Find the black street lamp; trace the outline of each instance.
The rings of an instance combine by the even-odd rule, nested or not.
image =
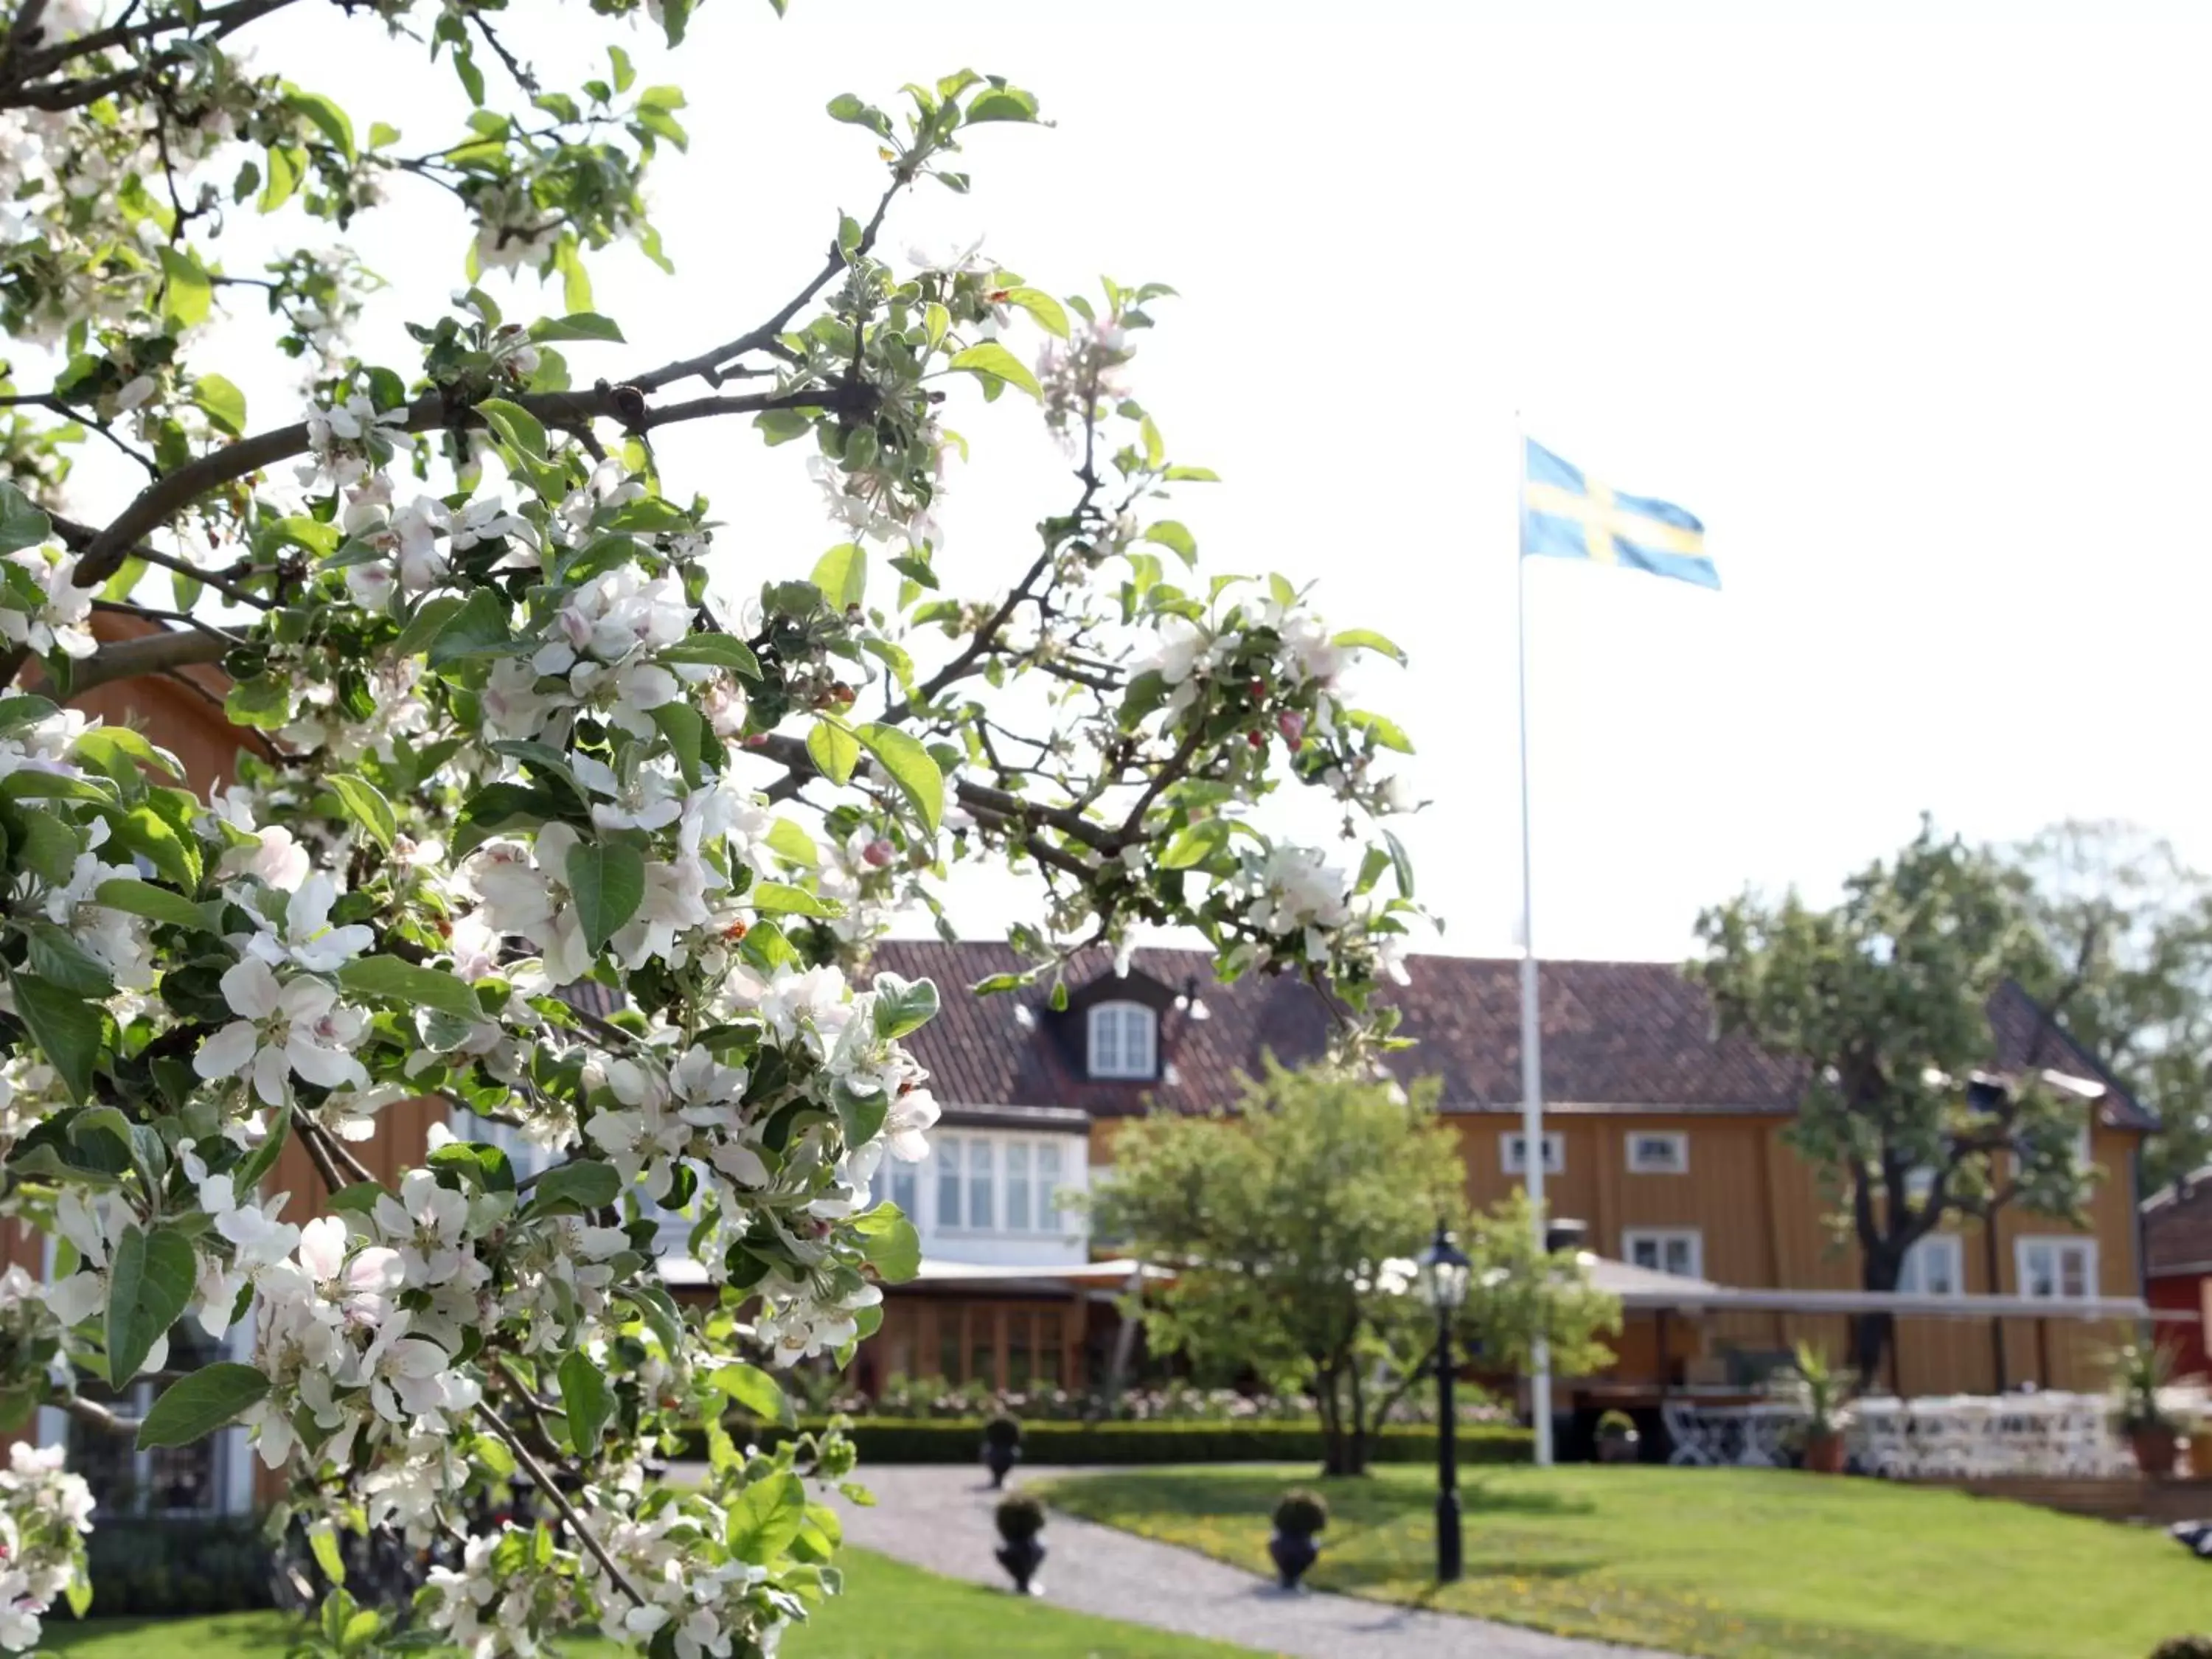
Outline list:
[[[1471,1266],[1469,1259],[1456,1248],[1451,1235],[1441,1220],[1431,1244],[1416,1259],[1421,1295],[1437,1315],[1437,1374],[1439,1413],[1438,1468],[1439,1492],[1437,1504],[1437,1583],[1455,1583],[1462,1575],[1462,1556],[1460,1505],[1456,1486],[1455,1412],[1453,1397],[1452,1326],[1467,1295]]]

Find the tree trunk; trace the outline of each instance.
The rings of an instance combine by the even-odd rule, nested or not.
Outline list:
[[[1347,1445],[1346,1466],[1340,1473],[1357,1475],[1366,1473],[1368,1441],[1365,1401],[1358,1364],[1355,1361],[1348,1367],[1351,1399],[1351,1419],[1346,1431]]]
[[[1852,1322],[1852,1364],[1860,1389],[1880,1388],[1884,1358],[1894,1339],[1894,1318],[1886,1312],[1859,1315]],[[1901,1254],[1863,1245],[1863,1288],[1871,1293],[1887,1293],[1895,1291],[1901,1267]]]
[[[1316,1399],[1324,1443],[1323,1474],[1336,1475],[1346,1474],[1347,1452],[1342,1425],[1341,1404],[1338,1391],[1336,1371],[1332,1368],[1322,1368],[1316,1374]]]

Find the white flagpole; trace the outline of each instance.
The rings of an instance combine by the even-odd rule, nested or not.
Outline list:
[[[1516,411],[1516,496],[1519,505],[1516,531],[1522,854],[1523,887],[1521,979],[1524,1166],[1524,1183],[1534,1215],[1535,1243],[1540,1255],[1547,1242],[1542,1091],[1538,969],[1533,926],[1533,867],[1529,785],[1525,550],[1520,546],[1520,514],[1525,514],[1527,446]],[[1532,1346],[1529,1386],[1535,1463],[1541,1468],[1553,1462],[1550,1359],[1547,1343],[1540,1335]]]

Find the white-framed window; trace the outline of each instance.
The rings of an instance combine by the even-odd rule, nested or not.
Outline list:
[[[1500,1131],[1499,1140],[1501,1164],[1507,1176],[1525,1175],[1528,1169],[1526,1137],[1521,1131]],[[1564,1133],[1558,1132],[1546,1132],[1543,1136],[1544,1173],[1547,1176],[1562,1175],[1565,1168]]]
[[[1625,1229],[1622,1235],[1623,1257],[1633,1266],[1680,1276],[1703,1278],[1702,1232],[1696,1229],[1667,1228]]]
[[[1690,1166],[1687,1131],[1642,1131],[1632,1129],[1626,1133],[1626,1167],[1630,1173],[1680,1175],[1687,1173]]]
[[[880,1169],[878,1182],[882,1196],[896,1206],[911,1222],[919,1216],[920,1164],[887,1158]]]
[[[1910,1248],[1900,1267],[1896,1289],[1901,1294],[1951,1297],[1964,1295],[1963,1248],[1961,1240],[1955,1234],[1938,1233],[1924,1237]]]
[[[2015,1240],[2015,1261],[2019,1294],[2033,1300],[2087,1301],[2098,1296],[2098,1249],[2094,1240],[2070,1236],[2030,1236]]]
[[[1094,1079],[1150,1079],[1155,1074],[1157,1054],[1157,1016],[1151,1007],[1134,1002],[1117,1001],[1096,1004],[1088,1012],[1088,1073]]]
[[[928,1163],[934,1174],[935,1198],[934,1228],[940,1231],[1035,1234],[1065,1232],[1072,1224],[1060,1202],[1070,1163],[1060,1139],[967,1133],[933,1135]],[[911,1218],[920,1219],[907,1199],[919,1196],[919,1166],[895,1165],[886,1194]],[[879,1175],[878,1192],[886,1191]]]

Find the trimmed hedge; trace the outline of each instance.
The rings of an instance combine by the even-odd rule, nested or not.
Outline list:
[[[1024,1462],[1041,1464],[1090,1465],[1250,1462],[1320,1462],[1325,1451],[1318,1425],[1280,1422],[1034,1422],[1023,1424],[1022,1455]],[[863,1419],[848,1431],[864,1464],[965,1463],[977,1461],[983,1441],[984,1419]],[[1530,1432],[1519,1427],[1486,1425],[1462,1427],[1456,1438],[1460,1460],[1469,1464],[1526,1462],[1532,1457]],[[1370,1437],[1370,1462],[1428,1464],[1437,1458],[1437,1431],[1425,1425],[1391,1425]],[[728,1425],[734,1439],[775,1444],[788,1431],[734,1419]],[[704,1457],[703,1437],[698,1437],[682,1455]],[[808,1419],[801,1428],[817,1431],[826,1425],[825,1419]]]
[[[158,1519],[126,1517],[100,1518],[88,1541],[88,1574],[94,1593],[90,1615],[154,1617],[226,1613],[270,1607],[273,1553],[257,1516]]]

